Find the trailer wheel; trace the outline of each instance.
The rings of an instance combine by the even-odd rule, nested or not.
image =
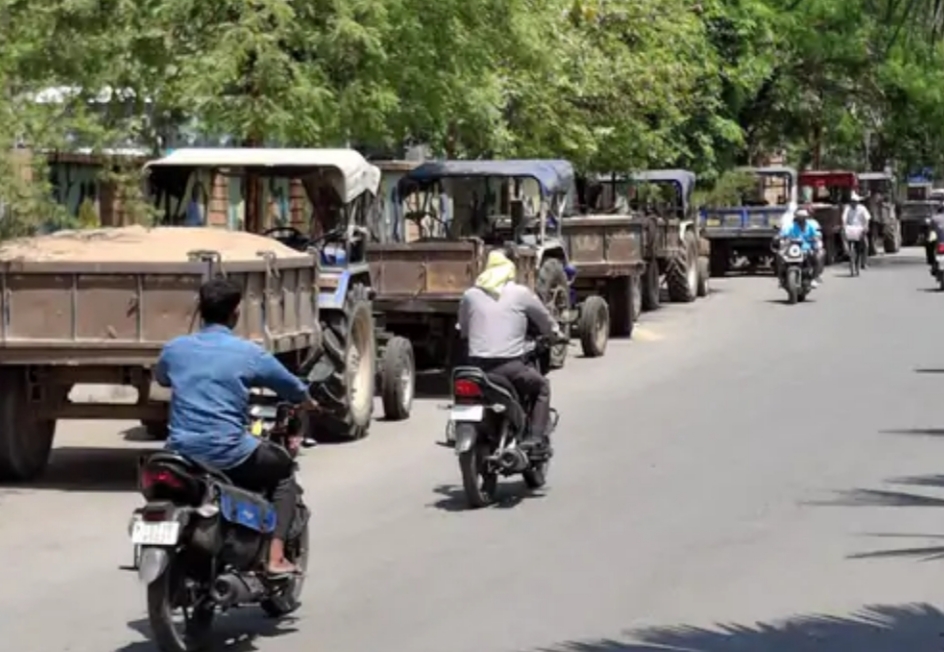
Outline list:
[[[548,309],[551,315],[560,325],[561,329],[565,336],[569,334],[569,325],[561,323],[562,313],[570,307],[569,287],[563,263],[555,258],[546,258],[539,269],[536,285],[537,294]],[[565,342],[550,348],[550,369],[558,369],[564,366],[566,359],[568,346]]]
[[[360,439],[367,435],[373,411],[376,352],[373,314],[367,286],[357,282],[349,289],[343,310],[322,311],[323,346],[324,352],[307,375],[314,398],[325,408],[326,414],[311,418],[312,435],[347,441]]]
[[[727,247],[716,241],[712,243],[709,256],[709,269],[711,277],[724,277],[730,269],[730,253]]]
[[[682,252],[674,256],[669,262],[666,274],[670,300],[674,302],[690,302],[696,299],[698,287],[697,248],[693,233],[689,231],[684,235]]]
[[[415,391],[415,367],[412,343],[404,337],[396,336],[388,341],[381,358],[380,389],[385,419],[392,421],[399,421],[409,418]]]
[[[652,260],[646,265],[645,272],[642,283],[642,310],[651,311],[659,308],[661,301],[661,278],[657,260]]]
[[[707,297],[710,291],[709,284],[710,275],[709,264],[709,258],[706,256],[699,256],[697,265],[698,273],[697,297]]]
[[[589,358],[600,357],[604,355],[608,341],[610,326],[609,311],[606,301],[601,297],[592,294],[583,304],[580,311],[579,330],[582,349],[584,356]]]
[[[640,280],[636,277],[617,277],[610,280],[607,285],[607,294],[606,299],[610,328],[610,337],[631,338],[635,322],[639,319],[638,306],[635,299],[639,294]]]
[[[884,252],[887,254],[891,254],[899,252],[901,247],[901,232],[899,223],[895,222],[891,227],[884,230],[883,244]]]
[[[0,368],[0,422],[0,481],[13,482],[27,482],[40,477],[47,467],[51,451],[56,424],[55,420],[39,418],[29,400],[25,369],[21,367]]]

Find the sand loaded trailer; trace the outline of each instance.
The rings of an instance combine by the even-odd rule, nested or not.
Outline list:
[[[42,475],[48,460],[58,419],[137,419],[158,428],[167,422],[167,402],[153,399],[151,371],[163,345],[171,338],[200,329],[196,294],[201,283],[211,275],[224,274],[239,281],[245,292],[237,334],[265,347],[298,373],[320,352],[321,340],[317,304],[317,260],[267,238],[251,234],[212,229],[175,227],[150,229],[126,228],[62,232],[50,235],[9,241],[0,247],[0,481],[29,481]],[[124,385],[137,389],[137,400],[132,403],[73,403],[67,397],[76,384]]]

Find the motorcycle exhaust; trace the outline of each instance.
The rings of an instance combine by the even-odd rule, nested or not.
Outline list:
[[[529,458],[521,449],[517,448],[503,449],[498,456],[498,463],[503,473],[518,473],[524,471],[529,465]]]
[[[260,583],[253,578],[243,576],[232,573],[225,573],[217,578],[214,582],[210,592],[210,596],[214,602],[224,609],[238,605],[256,601],[261,595],[263,588]]]

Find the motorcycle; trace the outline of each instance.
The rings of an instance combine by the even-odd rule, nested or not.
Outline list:
[[[308,559],[308,511],[301,498],[301,487],[297,488],[298,501],[286,545],[286,557],[301,571],[297,574],[285,577],[269,577],[265,571],[269,540],[275,528],[275,508],[265,496],[235,486],[222,472],[167,450],[148,456],[139,469],[139,486],[147,504],[134,512],[128,528],[131,540],[138,550],[138,577],[147,588],[148,619],[158,648],[161,652],[190,652],[206,648],[215,615],[239,606],[258,605],[271,617],[284,616],[298,608]],[[252,434],[284,446],[291,435],[302,432],[299,412],[295,406],[266,397],[249,407]],[[173,618],[177,610],[183,611],[183,627],[179,630]]]
[[[454,369],[452,376],[453,399],[448,429],[452,430],[466,497],[470,507],[477,508],[488,506],[495,501],[499,477],[521,474],[528,489],[537,489],[545,485],[552,455],[550,437],[559,422],[559,414],[552,408],[546,446],[524,449],[520,443],[530,436],[532,400],[522,401],[514,387],[503,377],[489,374],[477,367],[459,366]],[[525,362],[545,375],[550,368],[550,348],[563,342],[560,336],[538,338],[530,343],[530,349],[525,356]]]
[[[944,243],[940,242],[935,228],[930,224],[931,220],[927,220],[928,224],[926,242],[925,246],[927,247],[931,275],[935,278],[938,283],[940,291],[944,291]]]
[[[781,287],[786,290],[790,304],[804,301],[812,289],[813,270],[807,255],[802,250],[803,241],[799,239],[783,239],[777,244],[778,250],[778,260],[779,280]]]

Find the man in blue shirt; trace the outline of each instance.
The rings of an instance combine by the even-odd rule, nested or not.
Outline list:
[[[798,208],[794,214],[792,223],[786,223],[780,230],[779,237],[783,239],[800,240],[803,252],[812,259],[814,266],[814,277],[812,284],[815,288],[818,284],[824,267],[822,252],[822,235],[818,222],[811,218],[809,212],[806,208]]]
[[[168,449],[225,472],[234,483],[250,490],[270,494],[277,514],[276,528],[270,545],[268,571],[273,574],[288,574],[296,569],[284,556],[284,544],[294,514],[297,494],[292,456],[283,448],[253,436],[248,432],[249,388],[264,387],[278,393],[283,399],[315,409],[318,405],[310,398],[306,384],[287,370],[277,359],[256,344],[235,335],[232,331],[238,320],[243,290],[234,280],[218,277],[205,283],[199,290],[199,309],[204,327],[199,332],[175,338],[165,345],[154,370],[155,381],[171,390]]]

